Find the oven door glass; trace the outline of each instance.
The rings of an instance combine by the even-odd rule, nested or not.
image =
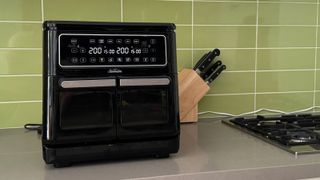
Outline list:
[[[113,116],[112,93],[107,91],[87,90],[81,91],[73,91],[61,92],[59,100],[60,100],[60,126],[62,130],[81,129],[97,128],[112,127],[113,120]]]
[[[169,78],[140,78],[135,79],[120,79],[120,93],[119,91],[120,103],[119,109],[120,115],[120,125],[118,131],[118,136],[122,139],[145,138],[167,134],[167,135],[174,131],[172,128],[173,120],[170,116],[170,105],[172,105],[172,100],[170,92],[170,82]]]
[[[115,136],[115,130],[111,130],[114,126],[114,115],[115,83],[115,79],[99,79],[89,80],[85,79],[77,80],[65,80],[65,79],[60,82],[59,101],[59,129],[61,130],[61,134],[64,138],[83,137],[88,138],[96,136]],[[109,128],[109,131],[105,130]]]
[[[139,88],[135,89],[125,90],[121,92],[121,116],[120,114],[121,120],[121,125],[124,127],[145,126],[165,124],[168,123],[168,94],[167,89],[162,89],[150,88],[140,89]]]

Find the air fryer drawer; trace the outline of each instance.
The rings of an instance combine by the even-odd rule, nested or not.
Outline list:
[[[154,125],[168,124],[168,91],[165,89],[152,89],[154,88],[147,89],[140,89],[135,89],[123,90],[120,95],[120,116],[121,126],[124,127],[147,126]]]

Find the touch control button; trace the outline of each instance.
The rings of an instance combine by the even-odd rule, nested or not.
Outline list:
[[[103,57],[99,57],[99,61],[100,63],[104,63],[105,62],[105,58]]]
[[[149,62],[149,58],[147,57],[143,57],[143,62]]]
[[[122,44],[122,39],[116,39],[116,44]]]
[[[112,57],[108,57],[108,61],[109,63],[114,62],[114,58]]]
[[[139,39],[133,39],[133,44],[139,44]]]
[[[147,47],[148,43],[147,41],[142,41],[141,46],[143,47]]]
[[[151,57],[150,60],[150,62],[156,62],[156,57]]]
[[[107,44],[113,44],[114,42],[114,40],[112,39],[107,39]]]
[[[77,64],[78,62],[78,58],[77,57],[73,57],[72,56],[71,61],[73,64]]]
[[[90,59],[90,63],[96,63],[96,61],[97,61],[95,57],[91,57]]]
[[[131,57],[126,57],[125,60],[125,62],[131,62],[132,58],[131,60]]]
[[[71,39],[70,41],[72,44],[76,44],[77,43],[77,39]]]
[[[150,42],[150,44],[156,44],[156,39],[151,39]]]
[[[86,63],[86,61],[87,61],[85,57],[81,57],[80,59],[80,63],[83,63],[81,64]]]
[[[140,61],[139,57],[135,57],[133,60],[133,62],[139,62]]]
[[[148,53],[148,48],[143,48],[142,51],[142,53]]]
[[[80,48],[80,53],[86,53],[86,49],[84,48]]]
[[[98,39],[98,43],[103,44],[105,42],[104,39]]]
[[[78,49],[76,48],[71,48],[71,53],[77,53],[78,51]]]
[[[116,60],[118,62],[123,62],[123,58],[121,57],[117,57]]]
[[[125,44],[131,44],[131,39],[125,39],[124,43],[125,41]]]

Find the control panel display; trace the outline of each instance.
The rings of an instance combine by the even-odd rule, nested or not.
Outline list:
[[[59,37],[59,65],[62,67],[130,67],[153,66],[165,66],[167,63],[167,55],[166,40],[165,36],[161,35],[120,34],[119,34],[61,34]]]

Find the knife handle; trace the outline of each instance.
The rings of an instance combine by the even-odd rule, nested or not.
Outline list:
[[[198,60],[198,61],[194,67],[193,70],[197,70],[200,65],[201,65],[202,61],[204,61],[204,60],[208,55],[210,52],[205,54]]]
[[[208,85],[212,83],[220,74],[220,73],[227,68],[225,67],[227,66],[223,65],[221,66],[217,69],[215,73],[212,74],[206,81],[206,82]]]
[[[208,53],[208,55],[206,55],[206,57],[201,61],[199,61],[199,65],[197,66],[196,71],[201,73],[202,71],[206,69],[209,64],[214,60],[214,58],[220,55],[220,50],[218,49],[214,49],[214,50]]]
[[[202,78],[205,79],[209,77],[222,63],[220,60],[216,62],[212,65],[211,66],[207,71],[202,74],[201,75]]]

